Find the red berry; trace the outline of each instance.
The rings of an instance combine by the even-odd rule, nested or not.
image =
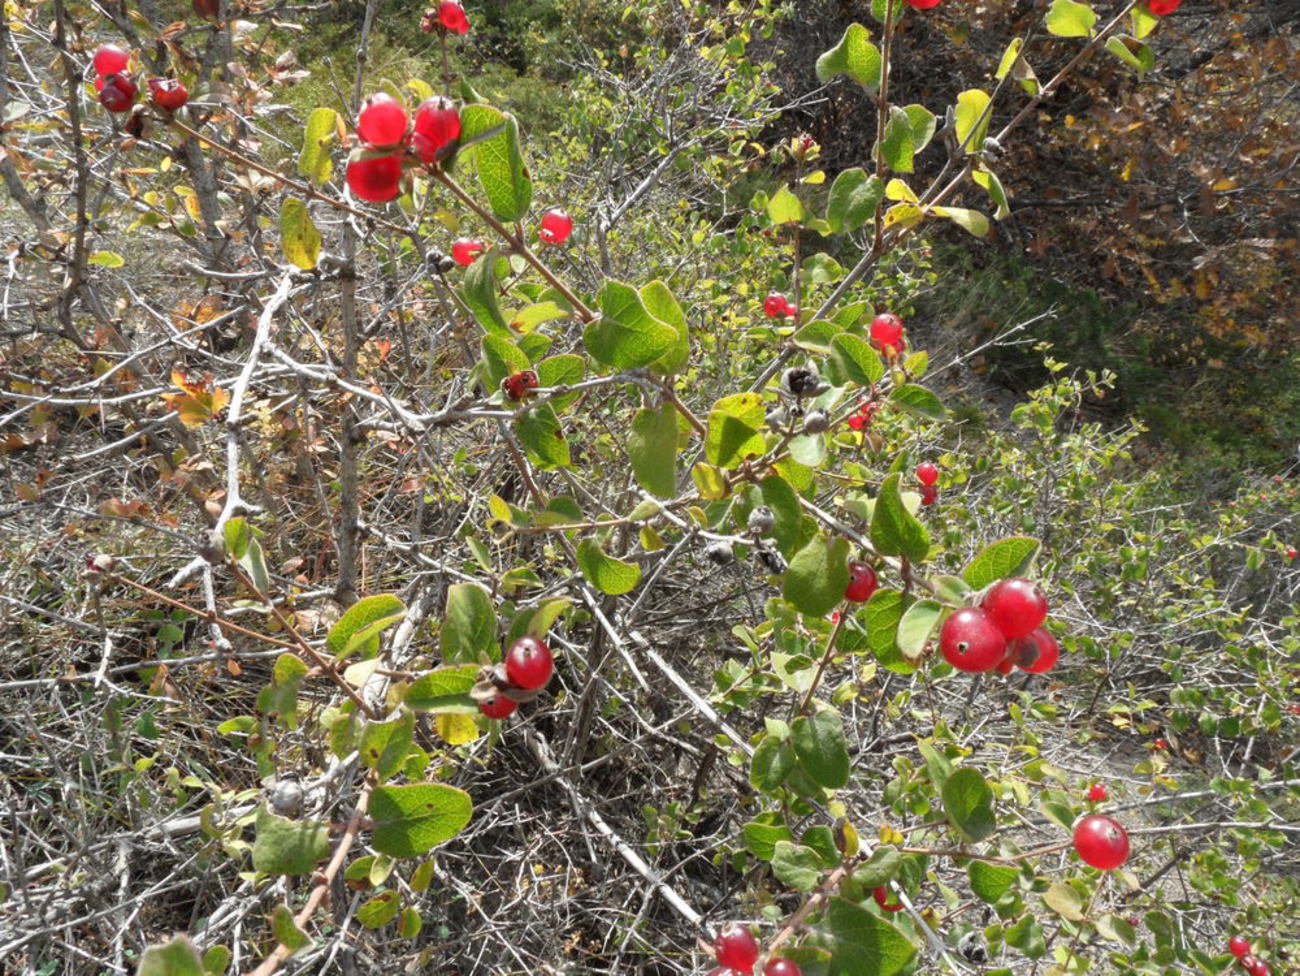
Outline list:
[[[1009,653],[1014,656],[1016,663],[1025,671],[1031,673],[1045,673],[1053,668],[1059,660],[1060,652],[1059,644],[1051,633],[1042,627],[1034,629],[1029,634],[1011,641],[1009,645]]]
[[[188,99],[188,90],[179,80],[173,79],[151,78],[148,82],[151,100],[156,107],[169,111],[174,111],[184,106]]]
[[[1270,968],[1264,960],[1255,958],[1252,964],[1248,968],[1248,972],[1253,976],[1270,976]],[[1244,963],[1244,959],[1241,961]]]
[[[878,886],[873,891],[873,897],[879,907],[888,912],[898,912],[904,907],[900,901],[889,902],[888,897],[888,889],[884,886]]]
[[[922,485],[920,493],[921,497],[921,504],[927,507],[932,506],[937,501],[938,489],[932,485]]]
[[[981,604],[1008,639],[1024,636],[1042,625],[1047,616],[1048,608],[1047,600],[1041,589],[1034,582],[1021,578],[1011,578],[1000,581],[989,590]]]
[[[406,110],[400,101],[385,92],[378,92],[367,98],[358,115],[356,130],[359,138],[372,146],[381,147],[393,146],[401,142],[406,133],[408,120]]]
[[[903,335],[904,327],[902,320],[896,315],[892,313],[882,313],[874,318],[870,325],[870,338],[880,348],[892,346],[897,348]]]
[[[348,162],[346,169],[346,181],[352,193],[359,199],[370,202],[385,202],[393,199],[399,195],[402,170],[401,160],[396,154],[376,155],[361,153]]]
[[[859,414],[854,414],[848,418],[847,422],[849,427],[854,430],[861,430],[868,426],[870,421],[866,416]]]
[[[1148,6],[1151,13],[1158,17],[1162,17],[1172,13],[1180,6],[1182,0],[1149,0]]]
[[[1248,940],[1244,937],[1240,935],[1233,935],[1228,942],[1228,948],[1230,953],[1239,960],[1250,954],[1250,945]]]
[[[1286,551],[1285,555],[1288,560],[1295,560],[1300,554],[1300,552],[1294,547],[1289,547]]]
[[[116,45],[106,44],[98,48],[93,57],[93,68],[99,76],[106,76],[123,72],[127,67],[130,57],[129,52]]]
[[[467,266],[473,263],[477,256],[483,252],[486,245],[481,241],[464,238],[460,238],[453,242],[452,249],[452,256],[455,262],[462,266]]]
[[[426,164],[434,161],[442,150],[456,141],[461,134],[461,118],[455,105],[448,97],[434,96],[421,103],[416,112],[411,143],[412,147]]]
[[[1111,870],[1124,864],[1128,857],[1130,848],[1128,836],[1123,826],[1111,817],[1095,814],[1083,818],[1076,826],[1073,835],[1074,846],[1082,860],[1093,867],[1103,870]]]
[[[138,88],[127,74],[110,74],[103,79],[103,85],[99,92],[98,98],[102,106],[111,112],[120,113],[129,111],[133,104]]]
[[[775,291],[767,295],[764,302],[764,313],[769,318],[785,317],[790,314],[790,307],[787,297]]]
[[[958,610],[946,619],[940,633],[940,650],[947,661],[960,670],[972,672],[981,672],[993,669],[1003,660],[1006,652],[1006,639],[989,615],[981,608],[967,607]]]
[[[1108,791],[1105,785],[1101,783],[1093,783],[1087,792],[1086,799],[1090,802],[1102,802],[1108,799]]]
[[[441,25],[449,31],[459,34],[465,34],[469,29],[469,21],[461,4],[455,0],[444,0],[440,5],[438,14]]]
[[[865,562],[855,561],[848,564],[850,580],[845,590],[844,598],[851,602],[867,602],[878,587],[878,579],[874,568]]]
[[[1163,751],[1167,749],[1167,741],[1163,738],[1158,738],[1153,741],[1152,746],[1156,751]]]
[[[480,712],[488,718],[499,719],[507,717],[517,710],[518,704],[503,694],[498,693],[487,699],[480,701],[478,705]]]
[[[1008,648],[1008,652],[996,666],[996,671],[1000,674],[1005,675],[1010,673],[1013,669],[1016,663],[1013,655]]]
[[[501,387],[509,399],[517,401],[525,399],[539,384],[538,378],[534,370],[525,370],[506,377],[502,382]]]
[[[748,928],[737,924],[732,924],[720,932],[714,943],[715,960],[721,965],[747,974],[751,973],[759,954],[759,947],[755,938]]]
[[[907,3],[915,9],[923,11],[930,9],[938,5],[941,0],[906,0]]]
[[[777,957],[768,961],[763,968],[763,976],[803,976],[800,967],[792,961],[783,957]]]
[[[545,687],[549,682],[553,673],[553,656],[547,645],[539,639],[529,636],[524,636],[513,642],[505,656],[505,668],[507,680],[512,686],[526,690],[535,690]]]
[[[555,245],[562,244],[571,234],[574,223],[572,218],[562,208],[551,208],[544,213],[541,221],[540,238],[545,243]]]
[[[916,476],[918,481],[925,486],[933,486],[937,482],[939,475],[939,471],[936,465],[931,462],[922,462],[916,469]]]

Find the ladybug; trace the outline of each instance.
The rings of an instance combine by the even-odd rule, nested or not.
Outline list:
[[[530,369],[521,371],[508,376],[502,381],[501,388],[509,399],[516,401],[523,400],[532,394],[539,384],[536,372]]]

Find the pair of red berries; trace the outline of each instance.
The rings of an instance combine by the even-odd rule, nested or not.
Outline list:
[[[1042,673],[1052,669],[1059,657],[1059,646],[1054,637],[1042,627],[1049,609],[1046,597],[1036,584],[1024,578],[1009,578],[996,583],[985,595],[979,607],[966,607],[958,610],[946,619],[940,633],[940,650],[947,661],[961,671],[982,672],[996,669],[1005,674],[1017,665],[1029,673]]]
[[[470,25],[462,4],[456,0],[443,0],[437,7],[429,10],[421,20],[421,30],[426,33],[430,33],[436,30],[462,35],[468,32]]]
[[[1229,939],[1228,946],[1229,951],[1238,961],[1242,968],[1253,976],[1269,976],[1270,968],[1267,963],[1252,954],[1249,941],[1241,935],[1235,935]]]
[[[1130,854],[1130,842],[1125,828],[1113,818],[1099,814],[1092,814],[1080,820],[1073,831],[1073,843],[1076,851],[1084,862],[1100,870],[1112,870],[1124,864]]]
[[[539,385],[539,380],[535,371],[530,369],[515,373],[502,380],[501,387],[508,398],[514,401],[521,401],[532,395]]]
[[[737,923],[723,929],[716,938],[713,948],[719,967],[711,972],[711,976],[752,976],[759,954],[759,945],[751,931]],[[762,971],[763,976],[801,976],[800,967],[791,960],[781,957],[774,957],[765,964]]]
[[[798,307],[791,304],[786,296],[776,291],[768,294],[764,301],[764,314],[771,319],[798,316]]]
[[[856,412],[847,419],[848,426],[854,430],[861,431],[871,426],[880,407],[877,402],[867,401],[861,404]]]
[[[891,357],[906,350],[905,330],[903,322],[900,317],[892,313],[883,313],[876,316],[872,321],[869,328],[869,333],[872,344],[887,355]]]
[[[477,703],[482,714],[489,718],[498,719],[507,717],[517,709],[519,703],[507,694],[508,690],[515,689],[525,692],[537,692],[549,683],[554,669],[553,656],[548,646],[540,639],[528,635],[513,641],[503,660],[506,687]]]
[[[358,115],[356,130],[359,139],[365,144],[353,154],[346,167],[345,178],[355,197],[368,202],[387,202],[399,195],[403,168],[402,148],[404,144],[426,165],[442,159],[452,151],[461,133],[461,118],[455,103],[443,96],[429,97],[417,108],[412,125],[403,102],[386,93],[380,92],[367,98]]]
[[[1102,783],[1098,782],[1091,785],[1086,794],[1087,801],[1094,803],[1105,802],[1108,798],[1108,791],[1106,786]]]

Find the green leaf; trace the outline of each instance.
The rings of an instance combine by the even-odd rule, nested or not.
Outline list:
[[[289,729],[297,729],[297,697],[301,684],[307,673],[307,666],[292,652],[284,652],[277,657],[273,670],[271,683],[260,692],[257,698],[257,708],[268,717],[278,717],[282,725]]]
[[[912,129],[911,121],[906,112],[899,106],[890,106],[889,113],[882,139],[877,147],[877,158],[882,159],[888,168],[896,172],[913,173],[913,157],[916,149]]]
[[[909,203],[900,203],[889,209],[885,214],[883,224],[886,229],[896,225],[906,228],[916,227],[924,220],[926,212],[919,206]]]
[[[497,296],[499,280],[509,275],[509,263],[497,250],[490,250],[475,261],[465,272],[460,294],[473,315],[485,332],[509,337],[511,333],[500,310]]]
[[[651,316],[674,329],[677,334],[676,342],[666,354],[651,364],[651,368],[662,374],[673,374],[683,369],[689,363],[689,328],[684,312],[669,288],[664,282],[656,280],[642,287],[639,292],[644,307]]]
[[[927,388],[911,382],[893,390],[889,399],[909,413],[927,419],[942,420],[946,418],[947,411],[941,400]]]
[[[823,617],[842,601],[849,579],[847,564],[850,543],[842,537],[829,538],[819,532],[792,558],[784,578],[783,597],[802,613],[815,617]]]
[[[1032,912],[1027,912],[1021,919],[1006,929],[1005,936],[1007,943],[1020,950],[1028,957],[1032,959],[1039,959],[1048,952],[1041,928]]]
[[[665,402],[658,410],[642,409],[633,418],[627,449],[635,478],[642,488],[660,497],[672,497],[676,491],[676,474],[675,465],[678,441],[677,412],[671,403]]]
[[[838,712],[831,708],[821,708],[810,716],[805,715],[796,718],[791,727],[791,739],[796,755],[803,770],[819,785],[829,789],[841,789],[849,780],[850,764],[842,720]]]
[[[652,316],[646,309],[638,292],[629,286],[617,281],[608,281],[597,296],[601,315],[584,330],[583,343],[594,358],[617,369],[630,369],[649,366],[669,355],[679,345],[679,335],[676,329]]]
[[[462,714],[477,714],[478,708],[468,693],[477,680],[479,664],[438,668],[423,675],[412,683],[406,691],[405,702],[408,707],[417,712],[444,712]]]
[[[1021,55],[1023,39],[1018,37],[1012,40],[1005,51],[995,75],[996,79],[1000,81],[1009,73],[1017,80],[1025,91],[1032,96],[1036,96],[1040,88],[1040,84],[1033,69]]]
[[[800,223],[804,218],[804,210],[798,198],[784,184],[768,201],[766,205],[766,211],[773,224],[778,226],[793,223]]]
[[[923,562],[930,549],[930,542],[927,530],[904,506],[899,490],[901,474],[896,472],[886,477],[875,503],[870,530],[871,543],[879,554],[891,556],[906,556],[914,565]]]
[[[1097,19],[1097,15],[1088,5],[1070,0],[1053,0],[1046,16],[1046,28],[1050,34],[1063,37],[1091,37],[1093,27]]]
[[[994,218],[1000,221],[1010,214],[1009,199],[1000,179],[991,171],[984,169],[974,169],[972,173],[972,178],[976,184],[984,188],[996,207]]]
[[[972,861],[968,866],[968,876],[973,893],[982,900],[989,903],[997,902],[1013,885],[1019,873],[1013,866],[997,865],[981,861]]]
[[[937,120],[933,113],[920,104],[912,104],[902,108],[910,123],[912,139],[915,153],[920,153],[931,141],[936,131]]]
[[[758,792],[771,793],[778,788],[795,765],[796,757],[789,742],[768,733],[755,749],[751,762],[749,777],[751,784]]]
[[[292,913],[286,905],[278,904],[273,911],[271,921],[272,934],[278,942],[290,950],[290,955],[314,944],[312,938],[296,924]]]
[[[204,976],[200,958],[196,949],[188,937],[182,934],[175,936],[165,944],[148,948],[141,957],[136,976]]]
[[[328,182],[332,173],[332,164],[329,147],[340,127],[338,112],[330,108],[316,108],[309,115],[305,129],[303,145],[298,160],[298,172],[319,187]]]
[[[826,218],[833,232],[849,232],[857,229],[872,219],[883,197],[884,183],[874,175],[869,175],[861,168],[856,167],[841,172],[832,183],[827,203]]]
[[[594,539],[584,539],[579,543],[576,555],[583,576],[602,592],[611,595],[621,595],[630,591],[636,587],[641,577],[641,570],[638,564],[620,560],[605,554]]]
[[[377,929],[388,923],[396,916],[400,906],[400,898],[398,893],[394,891],[385,891],[377,894],[363,904],[358,908],[356,916],[358,921],[364,926],[371,929]]]
[[[472,812],[470,795],[452,786],[425,783],[416,785],[376,787],[371,795],[368,812],[374,823],[372,842],[376,850],[394,857],[410,857],[419,855],[457,835],[469,822]]]
[[[317,864],[326,857],[329,851],[328,829],[326,825],[312,821],[295,821],[275,815],[265,805],[258,809],[255,825],[256,835],[252,850],[252,861],[255,871],[270,875],[301,875],[311,873]]]
[[[873,595],[862,612],[866,626],[868,642],[874,655],[884,668],[897,673],[908,674],[915,672],[915,663],[901,656],[896,643],[897,629],[911,598],[895,590],[879,589]]]
[[[800,840],[803,845],[810,848],[816,853],[822,868],[834,868],[842,862],[843,856],[837,846],[834,832],[830,826],[822,824],[810,827],[805,831]]]
[[[1052,883],[1042,897],[1044,904],[1059,916],[1071,921],[1080,921],[1084,920],[1083,903],[1080,894],[1066,882],[1058,881]]]
[[[204,976],[224,976],[229,966],[232,956],[231,950],[223,945],[216,945],[208,948],[203,954],[202,964]]]
[[[561,354],[543,360],[537,364],[536,369],[540,386],[550,388],[578,383],[584,378],[586,367],[584,357],[574,354]],[[579,397],[579,392],[553,397],[549,402],[555,412],[559,414]]]
[[[756,819],[746,824],[741,830],[741,838],[745,848],[761,860],[770,861],[775,854],[775,846],[778,842],[792,840],[792,835],[781,813],[777,811],[771,811],[759,815]]]
[[[964,152],[968,154],[978,153],[982,151],[990,120],[990,113],[985,112],[990,103],[990,96],[981,90],[969,88],[958,95],[956,110],[956,137]]]
[[[413,741],[414,715],[410,710],[403,710],[395,717],[386,721],[367,721],[357,746],[359,757],[364,765],[376,770],[381,781],[389,778],[402,767]]]
[[[913,603],[905,612],[899,624],[896,640],[898,651],[907,659],[914,661],[920,658],[925,647],[944,608],[938,601],[930,599],[920,599]]]
[[[365,644],[361,649],[364,657],[373,657],[379,650],[378,632],[368,630],[372,624],[383,622],[386,627],[397,621],[405,611],[404,603],[393,594],[377,594],[362,599],[353,604],[331,628],[326,638],[326,647],[329,653],[340,659],[346,656],[351,647],[354,651],[353,638],[360,633],[366,632]]]
[[[496,644],[497,622],[492,600],[486,589],[475,583],[456,583],[448,591],[446,614],[439,634],[443,662],[448,664],[467,663],[479,663],[485,656],[494,660],[499,656]]]
[[[802,515],[798,495],[793,487],[777,473],[764,478],[759,485],[763,503],[772,509],[775,519],[772,535],[776,541],[778,549],[788,558],[794,551],[802,533]]]
[[[1130,11],[1130,17],[1132,28],[1132,34],[1139,39],[1149,36],[1159,25],[1161,18],[1151,13],[1149,9],[1143,4],[1137,4]]]
[[[766,412],[762,397],[756,393],[742,393],[722,398],[714,404],[709,414],[706,441],[706,457],[711,464],[725,468],[736,466],[747,457],[761,455],[765,449],[765,442],[761,431],[765,423]]]
[[[126,263],[124,258],[115,252],[103,250],[98,250],[89,255],[86,260],[87,265],[115,268],[123,267]]]
[[[281,246],[287,259],[302,270],[313,270],[318,263],[322,239],[303,202],[293,197],[286,197],[282,203],[279,215]]]
[[[854,869],[852,878],[864,887],[873,889],[884,885],[898,876],[903,857],[897,848],[890,846],[879,846],[872,854],[869,860]]]
[[[423,927],[423,919],[419,910],[414,906],[408,906],[402,910],[398,928],[399,934],[402,938],[410,940],[418,936]]]
[[[571,312],[554,301],[544,301],[522,307],[512,314],[509,323],[511,331],[523,335],[533,332],[537,326],[558,319],[567,318]]]
[[[849,333],[841,333],[831,340],[831,360],[833,368],[847,382],[868,388],[880,381],[884,375],[884,366],[877,352],[863,339]]]
[[[837,896],[830,899],[825,926],[834,940],[829,971],[833,976],[893,976],[906,968],[915,954],[915,947],[897,928],[869,910],[843,898]]]
[[[571,463],[569,445],[563,434],[559,419],[549,403],[540,403],[528,408],[518,416],[515,426],[516,433],[531,462],[544,471],[562,467],[568,467]]]
[[[520,220],[528,211],[532,198],[532,183],[520,151],[518,125],[513,117],[487,105],[473,104],[461,108],[461,145],[480,140],[469,150],[476,165],[478,178],[495,216],[501,221],[512,222]]]
[[[931,213],[949,219],[974,236],[983,237],[987,235],[989,230],[988,218],[982,213],[972,209],[941,206],[935,206],[931,208]]]
[[[1145,44],[1127,35],[1119,35],[1108,38],[1105,49],[1136,70],[1140,80],[1148,72],[1154,68],[1155,60],[1152,50]]]
[[[815,888],[821,876],[821,860],[814,850],[782,840],[775,844],[772,860],[772,869],[777,878],[791,888],[798,891],[810,891]]]
[[[962,574],[965,581],[973,590],[980,590],[994,582],[1008,577],[1019,576],[1027,572],[1041,544],[1033,537],[1017,536],[1000,540],[989,545],[983,550],[967,565]]]
[[[480,338],[484,364],[484,380],[490,390],[497,390],[504,378],[531,367],[528,355],[509,338],[496,333],[487,333]]]
[[[944,781],[942,788],[942,796],[945,812],[950,822],[970,840],[976,842],[983,840],[996,831],[996,821],[992,810],[993,793],[981,774],[973,768],[966,767],[957,770]]]
[[[244,558],[255,538],[253,529],[241,515],[230,519],[223,528],[223,538],[228,555],[238,561]]]
[[[833,48],[821,55],[816,62],[816,71],[819,81],[826,82],[842,74],[847,75],[868,90],[875,91],[880,83],[882,60],[879,50],[869,41],[870,33],[864,26],[853,22],[846,30],[839,43]]]

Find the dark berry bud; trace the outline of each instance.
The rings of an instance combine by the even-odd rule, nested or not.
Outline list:
[[[775,518],[773,510],[769,506],[761,505],[756,507],[750,512],[747,522],[747,528],[750,533],[756,536],[762,536],[771,531],[775,524]]]
[[[720,566],[728,565],[734,561],[734,551],[731,543],[723,540],[718,540],[711,543],[704,548],[704,556],[715,565]]]
[[[793,396],[800,397],[813,395],[820,385],[820,377],[816,369],[810,366],[792,367],[783,372],[781,383],[782,389]]]
[[[829,428],[830,422],[829,417],[826,411],[821,409],[816,409],[809,412],[804,419],[803,428],[803,433],[807,435],[818,434],[825,431]]]

